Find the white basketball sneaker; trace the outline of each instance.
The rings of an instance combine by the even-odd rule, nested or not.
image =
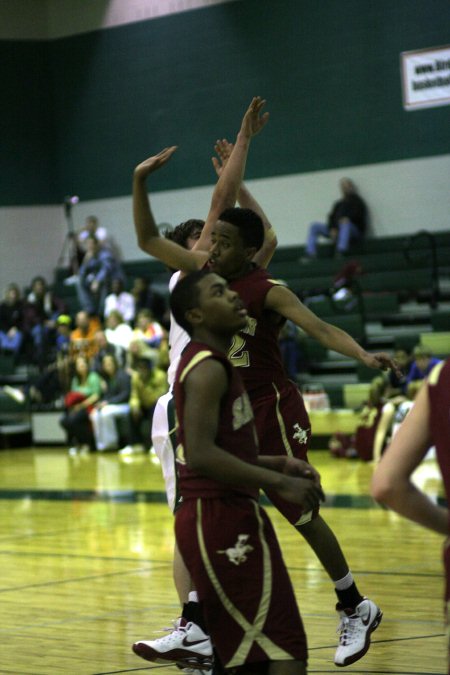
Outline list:
[[[186,622],[183,618],[176,623],[175,628],[169,635],[155,640],[145,641],[139,641],[133,644],[132,649],[139,656],[146,660],[157,663],[174,663],[183,668],[192,668],[195,673],[196,668],[201,671],[211,671],[213,662],[213,650],[210,638],[199,626],[191,622]]]
[[[345,609],[341,604],[337,603],[336,608],[340,616],[340,623],[338,629],[338,633],[340,634],[339,645],[335,653],[334,662],[336,666],[346,666],[351,664],[363,657],[370,647],[370,641],[371,633],[377,628],[381,621],[383,615],[379,607],[369,599],[365,598],[354,610],[350,609]]]

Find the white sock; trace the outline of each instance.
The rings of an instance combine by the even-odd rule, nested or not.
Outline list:
[[[340,579],[333,582],[335,586],[335,589],[341,591],[345,590],[351,586],[353,584],[354,580],[351,571],[349,571],[346,576]]]
[[[198,597],[198,595],[196,591],[190,591],[188,595],[188,602],[193,602],[197,603],[199,602]]]

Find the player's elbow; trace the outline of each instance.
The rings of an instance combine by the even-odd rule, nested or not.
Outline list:
[[[397,491],[396,486],[391,476],[381,473],[377,471],[372,479],[371,488],[371,493],[373,497],[377,502],[390,506],[393,504],[397,495]]]

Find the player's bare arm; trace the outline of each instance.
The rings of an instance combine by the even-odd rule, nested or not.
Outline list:
[[[198,473],[222,482],[242,486],[276,490],[288,500],[301,505],[308,509],[315,508],[323,498],[322,490],[309,478],[288,475],[247,463],[221,449],[215,442],[217,431],[221,400],[228,385],[228,381],[225,369],[220,363],[210,359],[206,362],[201,363],[190,372],[185,381],[186,400],[184,413],[185,443],[185,459],[189,467]]]
[[[241,184],[237,198],[239,205],[243,208],[247,208],[252,210],[259,215],[263,223],[264,229],[264,241],[263,245],[253,258],[253,262],[266,269],[274,253],[277,245],[277,238],[273,227],[258,201],[253,196],[244,183]],[[212,162],[216,172],[219,177],[227,163],[234,146],[225,139],[218,139],[214,147],[217,157],[212,156]]]
[[[265,308],[275,312],[290,320],[312,337],[316,339],[325,347],[357,360],[372,368],[385,370],[391,367],[398,375],[400,372],[397,363],[385,352],[369,353],[346,332],[331,324],[323,321],[307,308],[289,288],[279,285],[272,288],[266,296]]]
[[[175,243],[160,236],[151,208],[147,190],[147,180],[150,175],[164,167],[170,160],[178,146],[171,146],[164,149],[157,154],[146,159],[135,168],[133,179],[133,212],[135,228],[139,247],[146,252],[160,260],[173,269],[180,269],[186,272],[193,271],[203,266],[208,256],[204,253],[192,253]]]
[[[372,480],[372,493],[375,498],[399,513],[423,526],[445,535],[449,535],[449,518],[448,509],[438,506],[414,485],[411,479],[411,475],[423,459],[432,443],[429,433],[429,405],[427,385],[423,385],[418,394],[413,407],[396,433],[392,442],[383,455]]]
[[[235,205],[244,174],[251,139],[263,129],[269,118],[269,113],[261,111],[267,102],[260,97],[254,97],[246,111],[242,120],[235,144],[225,166],[221,172],[213,193],[209,212],[200,237],[194,248],[203,251],[209,251],[211,244],[211,232],[221,213],[226,209]]]

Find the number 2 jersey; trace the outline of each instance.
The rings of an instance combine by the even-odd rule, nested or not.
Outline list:
[[[248,312],[248,325],[235,336],[228,355],[231,362],[234,366],[239,367],[245,386],[251,400],[273,391],[272,382],[279,390],[285,385],[288,378],[283,363],[278,341],[280,329],[285,320],[275,313],[265,310],[264,306],[267,293],[275,286],[280,285],[278,281],[272,279],[264,268],[254,267],[249,273],[238,279],[229,280],[229,287],[240,295]]]

